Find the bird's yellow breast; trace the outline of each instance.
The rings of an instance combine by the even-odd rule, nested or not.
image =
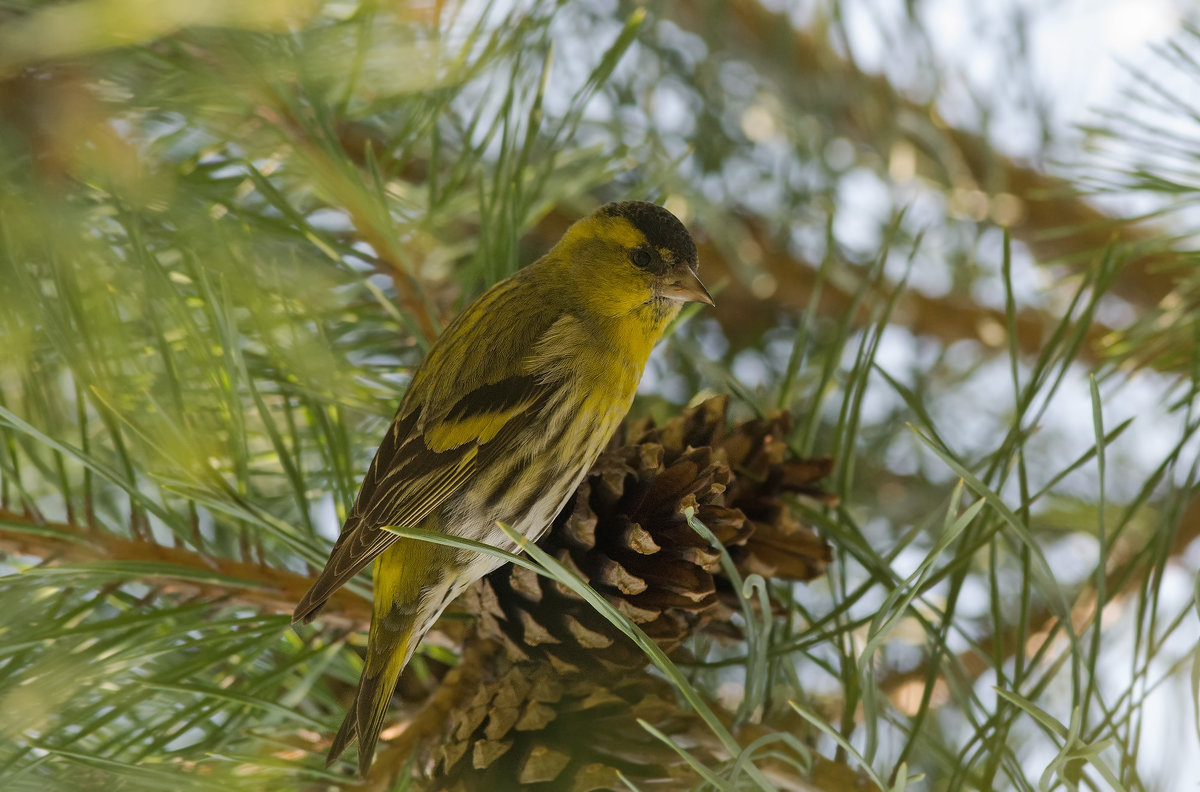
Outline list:
[[[605,402],[622,405],[622,412],[635,392],[651,351],[661,335],[662,327],[667,322],[649,322],[634,316],[584,320],[569,314],[559,318],[540,339],[524,362],[525,372],[549,380],[574,377],[586,392],[606,394]]]

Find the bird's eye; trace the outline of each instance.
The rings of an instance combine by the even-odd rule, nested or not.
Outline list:
[[[631,258],[632,262],[638,267],[644,269],[650,265],[651,261],[651,255],[646,251],[642,249],[640,249],[633,251]]]

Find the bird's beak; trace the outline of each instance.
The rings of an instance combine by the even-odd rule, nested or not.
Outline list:
[[[682,273],[674,272],[670,273],[664,281],[659,290],[660,295],[665,298],[682,302],[701,302],[715,307],[714,302],[704,286],[691,268],[685,268]]]

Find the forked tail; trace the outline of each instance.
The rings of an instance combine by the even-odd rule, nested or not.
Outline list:
[[[401,540],[387,549],[377,560],[374,575],[374,604],[364,668],[354,700],[332,743],[326,762],[327,767],[337,760],[353,740],[358,739],[358,774],[365,775],[370,766],[389,703],[401,673],[424,635],[440,615],[445,606],[461,589],[465,581],[448,548],[428,542]]]
[[[393,604],[382,618],[376,613],[371,626],[365,666],[354,699],[331,745],[326,761],[327,767],[333,764],[356,738],[358,742],[358,769],[360,776],[364,776],[370,766],[387,710],[399,677],[424,633],[414,631],[420,620],[421,608],[407,608]]]

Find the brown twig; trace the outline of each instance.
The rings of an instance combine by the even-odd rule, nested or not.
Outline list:
[[[672,20],[706,38],[711,48],[755,61],[763,74],[773,75],[786,103],[811,104],[814,92],[828,100],[821,106],[838,132],[889,159],[898,143],[913,155],[913,175],[954,194],[972,197],[981,220],[990,216],[1028,247],[1037,261],[1062,263],[1078,270],[1090,266],[1111,247],[1128,256],[1128,262],[1115,277],[1111,292],[1146,310],[1153,308],[1171,293],[1178,282],[1180,253],[1170,249],[1162,232],[1107,214],[1091,204],[1072,183],[995,152],[984,136],[948,125],[930,102],[910,99],[883,76],[863,73],[853,62],[834,52],[825,37],[794,27],[787,15],[766,9],[756,0],[732,0],[717,22],[706,5],[695,0],[679,0]],[[815,282],[815,267],[788,255],[780,244],[773,244],[757,221],[746,222],[748,238],[762,251],[760,268],[774,279],[776,290],[769,298],[754,295],[736,276],[738,269],[706,250],[705,264],[720,277],[730,274],[730,286],[718,301],[718,314],[726,328],[743,328],[747,336],[762,330],[771,305],[804,309]],[[993,346],[1004,343],[1004,313],[981,306],[961,292],[934,298],[910,292],[900,298],[893,321],[947,342],[968,338]],[[1031,309],[1018,311],[1016,333],[1021,352],[1037,353],[1048,329],[1059,320],[1052,313]],[[1094,322],[1079,355],[1086,361],[1100,360],[1114,340],[1109,328]],[[820,312],[837,316],[849,303],[849,294],[835,283],[826,283]],[[888,294],[888,283],[875,291]],[[1192,359],[1184,350],[1178,359]]]
[[[152,542],[127,538],[66,523],[48,522],[15,512],[0,509],[0,554],[34,556],[48,565],[96,562],[154,562],[180,568],[178,577],[167,572],[149,575],[132,573],[128,576],[164,591],[197,595],[212,601],[238,601],[270,613],[289,613],[311,583],[307,576],[263,565],[210,556],[180,547],[168,547]],[[361,630],[366,628],[370,620],[370,601],[342,588],[334,596],[322,620]],[[197,572],[227,579],[219,580],[193,576]]]
[[[838,131],[888,157],[894,142],[903,141],[916,154],[915,174],[951,190],[981,191],[984,207],[1002,193],[1018,199],[1007,224],[1015,238],[1025,243],[1040,262],[1062,261],[1086,267],[1114,243],[1136,252],[1114,286],[1115,293],[1141,307],[1156,306],[1176,285],[1179,273],[1170,266],[1183,256],[1158,240],[1171,238],[1150,227],[1140,226],[1108,214],[1091,205],[1072,182],[1022,164],[996,151],[984,136],[949,125],[937,112],[932,101],[917,101],[904,95],[885,76],[865,74],[858,66],[833,51],[827,38],[794,27],[787,15],[766,9],[758,0],[731,0],[717,30],[703,2],[681,0],[676,21],[703,35],[713,45],[735,50],[739,57],[759,57],[758,64],[765,74],[774,74],[782,90],[814,92],[832,84],[838,87],[838,99],[827,108]],[[917,132],[896,119],[919,119]]]

